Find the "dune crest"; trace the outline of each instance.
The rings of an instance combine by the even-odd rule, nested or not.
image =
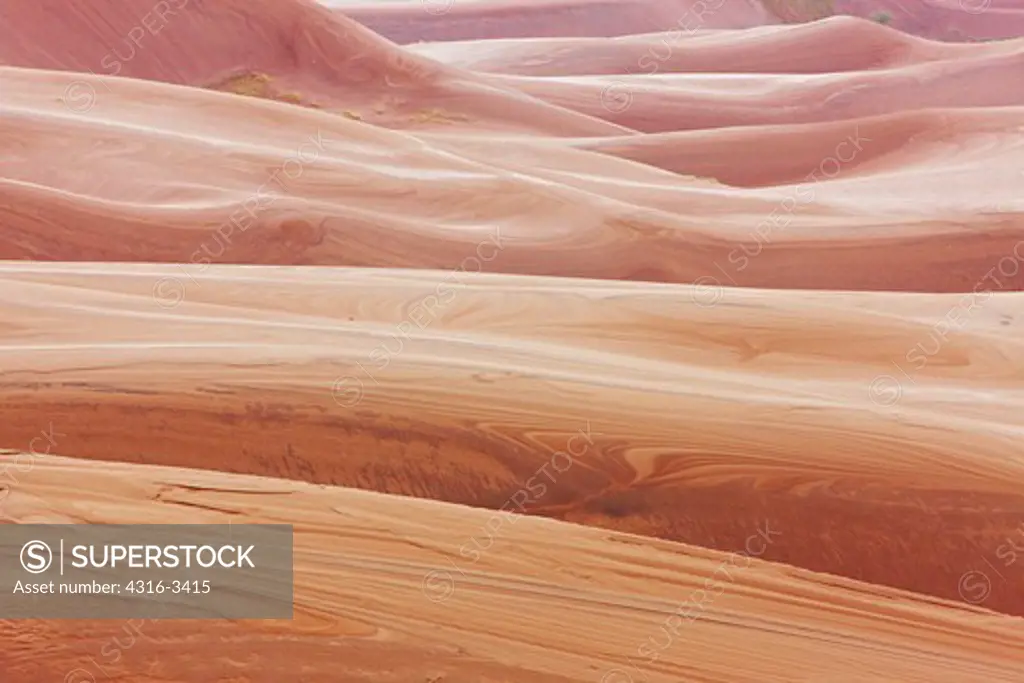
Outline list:
[[[488,0],[484,2],[445,0],[407,0],[403,2],[373,3],[343,3],[337,11],[401,45],[421,41],[481,40],[513,38],[565,37],[611,37],[662,31],[710,29],[745,29],[779,21],[756,0],[543,0]]]
[[[1011,31],[1022,0],[895,0],[902,14],[876,16],[891,0],[423,0],[156,0],[0,0],[0,518],[27,573],[50,570],[32,523],[278,523],[294,527],[294,619],[236,619],[213,604],[198,609],[213,620],[102,620],[95,594],[76,620],[0,620],[0,681],[23,683],[837,683],[1019,683],[1024,666],[1024,335],[1024,38],[989,42],[953,37],[959,30],[991,37]],[[288,605],[248,577],[230,589],[262,607]]]
[[[2,443],[27,443],[39,428],[32,416],[61,415],[59,447],[81,458],[173,465],[305,480],[548,516],[735,552],[743,543],[742,530],[769,515],[789,530],[764,559],[956,600],[959,578],[1014,533],[1024,509],[1019,487],[1024,465],[1016,444],[1024,429],[1018,391],[1024,346],[1012,336],[1024,317],[1024,294],[984,292],[976,297],[879,293],[782,292],[429,272],[214,267],[195,284],[175,265],[28,264],[2,266],[3,315],[20,323],[0,336],[0,354],[8,371],[0,407],[10,418],[0,429]],[[994,589],[985,606],[1024,616],[1022,596],[1007,586]],[[212,463],[203,448],[217,449]]]
[[[111,91],[87,112],[70,112],[60,101],[66,77],[57,73],[0,68],[0,84],[11,93],[2,104],[12,150],[0,165],[0,187],[1,207],[0,258],[182,262],[195,278],[212,262],[457,269],[481,244],[497,239],[502,247],[487,260],[487,272],[782,288],[969,292],[998,267],[1000,291],[1020,290],[1024,274],[1013,268],[1024,233],[1020,188],[1022,109],[991,110],[989,115],[935,112],[921,139],[907,126],[907,149],[893,152],[899,133],[884,138],[860,133],[889,125],[865,119],[811,131],[803,141],[809,150],[784,168],[749,163],[772,187],[734,188],[586,150],[588,146],[644,160],[643,146],[615,149],[616,142],[532,140],[481,136],[411,135],[312,110],[129,79],[109,80]],[[701,163],[697,144],[690,167],[673,165],[670,170],[713,174],[740,184],[745,178]],[[705,149],[736,150],[734,130],[704,142]],[[832,150],[798,183],[785,184],[814,162],[812,150]],[[788,136],[772,130],[757,144],[778,145]],[[54,169],[51,161],[60,153],[69,162]],[[742,169],[744,157],[721,160]],[[204,163],[215,154],[220,165]]]
[[[838,16],[819,22],[772,27],[756,30],[734,30],[704,31],[681,27],[662,32],[614,39],[588,38],[507,39],[417,43],[406,46],[410,51],[470,70],[528,76],[617,75],[655,73],[762,73],[823,74],[889,68],[1010,50],[1010,45],[960,45],[933,42],[852,17]]]
[[[130,77],[198,87],[221,88],[309,106],[397,128],[413,128],[462,121],[498,128],[557,134],[568,129],[585,136],[611,132],[609,125],[523,97],[473,75],[410,53],[354,22],[309,0],[164,0],[152,9],[129,0],[102,0],[68,9],[63,0],[42,0],[9,8],[0,28],[0,64],[96,74],[103,79],[70,79],[63,97],[69,109],[83,113],[115,91],[109,77]],[[239,79],[245,84],[265,79],[261,89],[239,86]]]
[[[190,622],[137,620],[128,631],[119,623],[92,621],[0,623],[0,638],[17,645],[0,653],[9,672],[20,680],[50,680],[77,671],[100,673],[96,664],[146,683],[174,676],[184,680],[221,680],[244,670],[248,681],[266,683],[294,677],[298,661],[303,681],[438,680],[462,683],[485,680],[526,680],[544,683],[648,681],[666,683],[685,677],[755,683],[850,679],[849,670],[877,671],[909,683],[959,682],[981,674],[989,681],[1015,682],[1024,661],[1019,649],[1024,621],[964,606],[762,562],[756,557],[765,523],[749,530],[751,552],[726,554],[529,517],[517,518],[494,547],[470,562],[458,549],[483,533],[493,517],[490,512],[370,493],[234,475],[50,457],[29,472],[8,503],[8,521],[102,523],[291,522],[295,527],[295,620],[271,622],[207,621],[198,635]],[[125,642],[140,643],[113,662],[96,655],[114,636]],[[62,643],[60,658],[24,645],[28,637]],[[200,639],[211,653],[201,658],[192,656]],[[787,532],[769,528],[767,538],[778,541]],[[0,457],[0,467],[19,457],[10,451]],[[732,643],[745,643],[739,662]]]

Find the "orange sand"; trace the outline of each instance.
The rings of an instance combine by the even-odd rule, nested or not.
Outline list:
[[[296,619],[288,621],[151,622],[134,636],[117,622],[0,621],[0,679],[28,683],[277,683],[570,683],[767,683],[1018,682],[1024,667],[1024,458],[1021,454],[1024,296],[1024,41],[945,45],[850,16],[789,25],[816,8],[805,3],[787,15],[774,1],[610,0],[494,0],[321,7],[308,0],[8,1],[0,12],[0,523],[279,521],[296,525]],[[952,5],[931,0],[913,19],[925,37],[1010,16],[1009,0],[963,23],[935,24]]]
[[[751,554],[725,553],[530,517],[516,518],[490,550],[469,562],[458,549],[485,534],[494,517],[490,512],[414,499],[218,473],[52,458],[30,473],[9,506],[16,521],[98,523],[164,523],[289,522],[295,526],[295,620],[272,622],[92,621],[0,623],[6,669],[18,681],[62,680],[66,674],[101,676],[99,668],[132,681],[360,682],[397,681],[584,683],[671,683],[681,680],[732,681],[738,683],[893,680],[909,683],[1017,682],[1023,666],[1024,621],[975,608],[759,561],[758,529],[750,529]],[[16,454],[0,455],[0,465],[13,463]]]

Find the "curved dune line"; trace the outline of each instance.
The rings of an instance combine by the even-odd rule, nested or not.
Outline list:
[[[810,73],[815,74],[893,68],[920,63],[959,59],[972,55],[997,54],[1013,49],[1013,44],[946,44],[925,40],[869,22],[842,15],[813,23],[768,27],[764,30],[699,31],[679,26],[667,32],[617,38],[533,38],[408,44],[407,50],[461,68],[477,71],[539,77],[554,76],[662,73]]]
[[[742,133],[731,132],[696,140],[691,170],[713,172],[733,181],[784,182],[811,166],[818,151],[833,150],[816,165],[826,173],[793,185],[743,190],[572,147],[588,147],[645,160],[644,147],[618,138],[605,141],[509,140],[471,136],[409,135],[302,108],[128,79],[107,79],[110,92],[85,114],[72,113],[58,103],[67,75],[6,68],[0,74],[4,86],[5,156],[0,165],[0,256],[13,259],[183,262],[194,278],[210,261],[456,269],[487,240],[501,247],[485,268],[492,272],[678,282],[706,281],[757,287],[971,291],[1006,258],[1012,266],[1024,232],[1020,222],[1021,108],[963,113],[951,111],[851,122],[847,132],[834,125],[811,128],[789,161],[748,162],[744,156],[720,171],[700,160],[702,152],[743,152]],[[766,158],[793,133],[768,130],[759,144]],[[1020,289],[1024,275],[1000,265],[999,289]],[[746,177],[729,170],[750,164]]]
[[[407,85],[411,82],[429,83],[454,72],[431,61],[407,54],[401,61],[394,56],[402,54],[393,44],[361,26],[307,0],[170,0],[155,13],[152,7],[125,0],[109,0],[73,6],[59,0],[42,0],[34,3],[5,7],[0,60],[7,65],[94,72],[110,76],[124,76],[181,83],[188,83],[235,71],[243,66],[256,71],[297,70],[343,85],[372,85],[387,76]],[[136,41],[128,35],[145,20],[144,35]]]
[[[564,76],[541,78],[492,74],[492,80],[535,98],[645,133],[766,124],[787,124],[832,121],[929,108],[968,108],[1024,105],[1024,85],[1018,77],[1024,67],[1024,44],[1017,40],[1012,50],[978,52],[977,56],[859,72],[816,74],[722,74],[644,73],[614,76]],[[620,99],[610,98],[611,91]]]
[[[7,518],[21,523],[287,523],[295,526],[295,619],[291,621],[207,621],[200,628],[183,621],[152,621],[132,625],[100,621],[0,623],[6,646],[0,653],[6,671],[27,683],[58,679],[75,668],[94,669],[97,655],[112,638],[139,644],[123,651],[120,663],[101,660],[111,672],[130,671],[133,681],[228,680],[244,665],[247,681],[262,683],[300,676],[307,683],[381,680],[381,668],[397,680],[527,680],[536,682],[723,680],[756,682],[851,681],[869,671],[908,683],[1017,680],[1023,663],[1024,621],[965,606],[767,563],[756,559],[533,518],[506,518],[499,541],[471,562],[458,549],[483,534],[495,517],[491,513],[424,501],[268,479],[158,467],[80,461],[55,457],[40,459],[4,504]],[[768,522],[770,539],[778,541],[791,531]],[[11,466],[19,456],[9,451],[0,457],[0,466]],[[26,645],[42,641],[61,643],[54,651]],[[765,523],[744,532],[756,540]],[[686,619],[666,625],[676,611]]]
[[[69,6],[64,0],[43,0],[4,8],[4,21],[0,22],[0,64],[169,82],[184,85],[226,89],[263,84],[264,96],[303,104],[396,128],[450,127],[454,122],[471,121],[478,127],[555,135],[594,135],[623,133],[625,129],[534,100],[483,77],[409,53],[360,25],[308,0],[165,0],[158,9],[129,0],[109,0]],[[68,77],[62,95],[70,111],[85,113],[112,91],[103,81]]]
[[[779,21],[756,0],[556,0],[464,2],[456,0],[413,0],[404,2],[374,3],[346,3],[337,7],[337,12],[400,44],[426,40],[440,41],[493,39],[527,37],[607,37],[675,29],[680,26],[699,26],[706,29],[745,29]]]
[[[1023,0],[1001,0],[979,12],[961,0],[518,0],[316,3],[312,0],[0,0],[0,523],[291,523],[296,529],[294,620],[0,621],[0,681],[81,683],[358,683],[812,683],[1020,681],[1024,665],[1024,290],[1024,40],[950,46],[899,32],[963,41],[1013,30]],[[862,15],[786,25],[835,12]]]
[[[877,16],[882,13],[888,15],[892,28],[939,40],[963,41],[1008,38],[1018,38],[1024,34],[1024,5],[1018,0],[958,0],[939,2],[931,0],[835,0],[834,6],[837,12],[867,17]]]
[[[872,174],[892,176],[893,171],[909,176],[913,173],[943,174],[942,166],[955,156],[965,161],[975,144],[978,152],[996,149],[1019,135],[1022,123],[1018,109],[985,108],[965,111],[936,110],[912,111],[856,120],[853,138],[849,122],[842,121],[819,123],[743,127],[580,140],[572,145],[639,162],[686,176],[712,177],[730,186],[749,187],[797,184],[829,173],[845,179],[858,175],[870,183]],[[823,169],[823,160],[834,160],[840,168],[837,175],[831,162]],[[959,169],[960,183],[974,185],[974,181],[965,179]],[[838,164],[837,152],[848,161]],[[852,146],[859,136],[863,141],[856,148]],[[983,191],[979,182],[976,190],[979,194]],[[872,202],[877,206],[881,197]]]
[[[176,266],[129,264],[12,264],[0,266],[0,308],[7,323],[1,332],[0,443],[26,443],[50,422],[60,452],[74,457],[206,468],[335,484],[543,515],[730,551],[742,547],[744,529],[769,515],[788,531],[764,556],[774,561],[958,600],[961,576],[998,557],[1024,518],[1021,379],[1024,345],[1013,334],[1024,312],[1024,295],[985,292],[975,298],[959,296],[763,291],[428,272],[212,266],[202,280],[190,282]],[[1009,583],[994,586],[985,606],[1024,615],[1022,597]]]

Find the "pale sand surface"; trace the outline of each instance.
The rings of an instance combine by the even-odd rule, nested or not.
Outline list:
[[[623,36],[612,39],[590,37],[497,39],[414,43],[405,47],[410,51],[457,66],[478,71],[534,76],[645,73],[800,73],[819,74],[882,69],[926,62],[951,60],[968,55],[998,54],[1020,49],[1020,40],[971,45],[935,42],[850,17],[838,16],[816,23],[768,26],[745,30],[710,30],[676,26],[662,32]]]
[[[888,4],[715,0],[547,0],[319,5],[309,0],[32,1],[0,4],[0,448],[0,521],[78,523],[272,521],[296,525],[296,618],[292,621],[151,621],[113,663],[108,644],[129,635],[126,622],[0,621],[0,679],[28,683],[349,683],[691,683],[852,683],[1018,681],[1024,668],[1024,335],[1024,86],[1023,39],[967,44],[951,34],[1012,35],[1019,0],[999,0],[978,13],[950,1],[903,0],[890,28],[865,18]],[[698,596],[699,616],[671,617]]]
[[[137,80],[80,78],[97,86],[95,105],[85,112],[69,111],[60,100],[69,79],[65,73],[0,68],[8,150],[0,162],[1,257],[46,260],[174,261],[188,264],[191,273],[211,262],[455,268],[482,248],[488,272],[723,284],[762,287],[956,292],[972,290],[1004,257],[1012,262],[1024,233],[1020,190],[1024,165],[1024,107],[929,110],[800,127],[736,128],[675,134],[652,149],[643,136],[572,139],[457,136],[454,131],[412,134],[299,107]],[[998,280],[1002,290],[1019,290],[1024,273],[1006,266]]]
[[[1021,491],[1024,396],[1020,391],[1024,294],[987,292],[976,296],[767,291],[397,270],[212,267],[194,284],[175,265],[11,264],[0,268],[2,315],[17,324],[0,332],[0,357],[4,366],[2,443],[27,443],[43,415],[59,426],[61,448],[83,458],[165,464],[282,477],[500,508],[558,452],[570,447],[579,457],[554,463],[568,472],[518,502],[520,510],[727,550],[735,549],[755,520],[771,516],[788,534],[766,554],[769,559],[955,599],[960,576],[1015,532],[1024,513]],[[994,590],[986,605],[1024,615],[1022,596],[1009,585]]]
[[[726,29],[746,29],[779,23],[779,19],[757,0],[526,0],[476,0],[464,3],[456,0],[407,0],[403,2],[376,3],[364,1],[335,6],[338,14],[358,21],[386,38],[402,45],[422,41],[474,40],[531,37],[614,37],[684,28],[688,31]]]

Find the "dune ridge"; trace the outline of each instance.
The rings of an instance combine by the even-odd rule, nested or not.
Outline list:
[[[526,37],[611,37],[677,29],[681,26],[696,29],[744,29],[778,22],[757,0],[532,0],[525,2],[506,0],[489,0],[485,2],[457,2],[453,0],[427,0],[423,2],[408,1],[403,2],[373,3],[347,3],[337,8],[337,12],[400,44],[422,41],[480,40]]]
[[[1014,76],[1024,68],[1024,42],[1018,42],[1014,51],[986,52],[970,58],[913,64],[884,70],[831,74],[688,74],[651,72],[616,76],[582,76],[537,78],[495,74],[493,79],[533,97],[644,133],[781,123],[808,123],[840,120],[929,108],[967,108],[1017,106],[1024,103],[1024,88]]]
[[[704,31],[675,27],[670,31],[615,38],[536,38],[415,43],[405,46],[407,50],[462,68],[477,71],[539,77],[550,76],[609,75],[663,73],[762,73],[822,74],[890,68],[928,62],[956,59],[969,55],[998,54],[1012,49],[1017,40],[997,44],[969,45],[942,43],[912,36],[875,23],[845,16],[835,16],[819,22],[765,27],[758,30],[734,30]]]
[[[845,121],[747,126],[709,130],[676,131],[638,136],[606,137],[573,141],[574,146],[636,161],[681,175],[713,178],[732,187],[764,187],[796,185],[816,177],[826,180],[822,160],[836,159],[839,172],[830,170],[836,178],[869,178],[896,169],[924,172],[941,167],[941,158],[951,149],[964,147],[967,139],[979,140],[988,135],[1009,140],[1021,130],[1020,109],[1015,108],[982,108],[963,111],[945,109],[908,111],[856,119],[854,127],[855,135],[850,136],[850,123]],[[997,199],[990,208],[1002,207],[1009,209],[1012,205]],[[740,157],[750,158],[745,164],[734,163]]]
[[[0,623],[0,636],[14,645],[0,655],[18,680],[48,680],[78,671],[97,672],[96,656],[113,637],[137,645],[121,652],[121,662],[100,660],[112,672],[124,671],[139,683],[165,681],[168,671],[190,680],[217,680],[235,675],[244,661],[247,680],[261,683],[298,675],[305,682],[432,679],[463,683],[485,680],[527,679],[541,683],[703,680],[766,682],[850,680],[850,669],[892,676],[908,683],[960,682],[980,675],[991,681],[1015,681],[1024,662],[1018,647],[1024,622],[977,609],[763,562],[753,556],[734,555],[522,516],[505,530],[501,542],[470,565],[458,552],[459,545],[482,533],[491,513],[406,498],[227,474],[49,457],[32,469],[5,503],[8,521],[99,523],[289,522],[296,527],[294,622],[206,622],[198,635],[188,622],[163,621],[125,625],[101,621],[55,622]],[[32,641],[60,642],[59,658],[31,646]],[[198,643],[211,651],[209,657],[190,656]],[[740,662],[729,643],[746,643]],[[19,454],[0,455],[0,465],[10,465]],[[714,599],[695,597],[716,590]]]
[[[869,18],[884,15],[888,17],[889,25],[900,30],[943,41],[981,41],[1018,38],[1024,34],[1024,7],[1016,0],[834,0],[835,11]]]
[[[211,262],[430,268],[456,268],[488,242],[488,272],[783,288],[970,292],[1001,263],[1000,290],[1018,290],[1024,278],[1016,264],[1024,228],[1021,222],[1019,108],[991,110],[989,116],[936,111],[925,129],[906,126],[856,166],[852,163],[878,139],[858,131],[893,127],[884,121],[854,120],[847,130],[824,126],[805,138],[804,164],[814,162],[810,150],[833,149],[799,184],[742,189],[677,174],[545,139],[508,144],[502,137],[406,134],[303,108],[129,79],[108,79],[111,91],[87,112],[70,112],[59,102],[66,78],[55,72],[0,70],[0,81],[11,90],[0,111],[9,124],[9,152],[0,166],[4,229],[0,236],[0,257],[9,259],[185,262],[193,277]],[[759,170],[784,183],[803,166],[780,176],[765,155]],[[729,170],[716,171],[696,160],[690,168],[740,182]],[[711,139],[711,149],[728,151],[734,131]],[[786,136],[769,133],[758,144],[769,150]],[[900,154],[878,155],[901,141],[911,144]],[[213,153],[226,160],[219,167],[201,163]],[[109,145],[107,154],[96,155],[97,144]],[[57,154],[68,162],[54,169]],[[987,175],[964,175],[972,167]]]
[[[959,0],[913,0],[897,18],[872,15],[889,1],[779,3],[772,0],[476,0],[380,3],[300,0],[41,0],[0,4],[0,486],[2,523],[278,522],[296,528],[294,620],[0,622],[0,679],[29,683],[361,683],[850,683],[1018,681],[1024,668],[1023,564],[1024,263],[1024,41],[942,43],[960,30],[1002,36],[1021,0],[994,0],[979,11]]]
[[[460,71],[403,50],[364,27],[309,0],[165,0],[157,9],[128,0],[111,0],[69,7],[63,0],[44,0],[7,7],[5,21],[0,23],[0,65],[60,70],[98,75],[101,79],[70,79],[62,96],[69,110],[86,112],[112,91],[105,79],[122,76],[212,89],[240,84],[271,96],[395,127],[414,127],[470,119],[481,125],[555,134],[566,129],[581,135],[609,133],[614,127],[530,99],[464,71]]]
[[[795,25],[848,17],[880,23],[909,34],[933,40],[965,43],[1017,38],[1024,34],[1024,9],[1018,0],[680,0],[653,2],[646,0],[586,2],[579,0],[532,0],[528,2],[431,0],[378,3],[326,0],[326,4],[400,44],[428,41],[446,42],[519,38],[612,37],[683,29],[690,33],[700,30],[736,31],[778,25]]]
[[[20,323],[0,336],[5,371],[0,406],[9,419],[0,429],[0,443],[27,443],[39,428],[39,416],[52,416],[59,448],[80,458],[164,464],[290,478],[539,514],[730,551],[742,545],[740,531],[768,514],[790,531],[764,558],[956,600],[959,578],[1014,534],[1024,510],[1018,484],[1024,468],[1017,444],[1024,429],[1018,387],[1024,346],[1012,336],[1024,313],[1024,294],[984,292],[979,297],[722,289],[438,272],[215,267],[178,302],[167,298],[179,266],[11,263],[0,268],[4,316]],[[1024,616],[1021,596],[1007,586],[993,591],[985,606]],[[559,472],[543,495],[525,494],[559,451]]]

